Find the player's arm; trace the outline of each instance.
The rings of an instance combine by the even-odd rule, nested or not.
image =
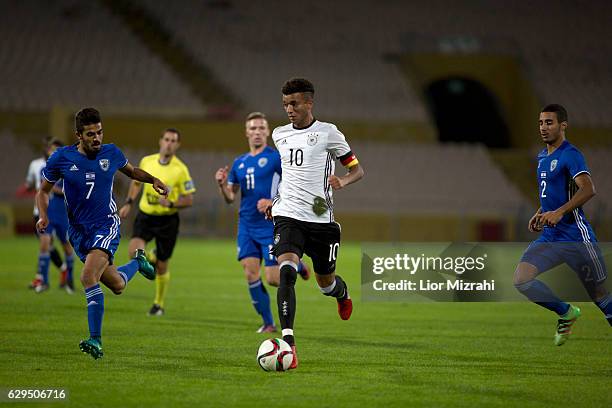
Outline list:
[[[543,213],[540,216],[540,224],[542,225],[555,226],[562,218],[566,214],[583,205],[596,195],[594,184],[589,174],[585,172],[578,175],[574,178],[574,180],[578,188],[576,192],[570,200],[556,210]]]
[[[119,169],[121,172],[134,180],[142,182],[151,184],[158,194],[163,196],[167,196],[168,192],[167,186],[160,180],[142,169],[133,166],[128,162],[125,166]]]
[[[161,198],[158,203],[164,207],[180,209],[185,208],[191,207],[193,204],[193,193],[188,193],[190,194],[180,195],[176,201],[173,202],[165,198]]]
[[[217,183],[219,191],[221,195],[224,199],[227,204],[231,204],[235,201],[236,195],[240,187],[238,184],[228,184],[227,180],[228,176],[229,166],[222,167],[224,168],[219,168],[215,174],[215,179]]]
[[[41,181],[41,186],[35,197],[36,204],[38,208],[39,212],[39,219],[36,225],[37,230],[42,233],[45,230],[49,223],[48,216],[49,194],[53,188],[54,184],[50,182],[43,178]]]
[[[119,214],[121,218],[126,218],[129,214],[131,210],[133,204],[136,200],[141,191],[142,187],[142,183],[136,180],[132,180],[129,188],[126,200],[124,204],[120,209]]]
[[[342,164],[348,169],[348,173],[343,176],[338,177],[333,174],[329,176],[329,184],[334,190],[338,190],[348,185],[358,181],[364,176],[364,172],[363,168],[353,153],[349,151],[348,153],[339,158]]]

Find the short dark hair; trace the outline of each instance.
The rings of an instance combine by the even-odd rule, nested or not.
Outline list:
[[[177,136],[177,141],[179,141],[180,143],[181,134],[179,130],[175,128],[171,128],[165,128],[160,137],[160,139],[163,138],[163,137],[166,132],[175,133]]]
[[[314,86],[309,80],[302,78],[292,78],[285,82],[282,88],[282,95],[288,95],[296,93],[303,93],[308,94],[312,97],[315,91]]]
[[[263,119],[267,121],[266,115],[264,113],[256,111],[257,112],[252,112],[248,114],[245,120],[245,122],[247,122],[254,119]]]
[[[101,123],[101,116],[99,111],[92,107],[88,107],[82,109],[76,113],[75,118],[75,128],[77,133],[81,134],[84,128],[84,126],[94,124]]]
[[[55,146],[58,147],[63,147],[64,145],[62,141],[56,138],[52,138],[54,139],[51,139],[49,143],[48,142],[49,147]]]
[[[558,104],[549,104],[542,109],[541,112],[554,112],[556,115],[557,119],[559,123],[568,121],[568,115],[566,110],[562,105]]]

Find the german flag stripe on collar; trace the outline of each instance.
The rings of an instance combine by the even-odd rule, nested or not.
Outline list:
[[[339,158],[339,159],[343,166],[349,168],[353,167],[359,163],[358,160],[351,150],[349,152]]]

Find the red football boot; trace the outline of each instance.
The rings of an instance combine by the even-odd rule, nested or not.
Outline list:
[[[353,309],[352,300],[348,296],[344,299],[337,299],[338,307],[338,313],[341,319],[343,320],[347,320],[350,318]]]
[[[297,356],[296,347],[295,345],[292,345],[291,348],[293,355],[293,359],[291,364],[289,368],[289,370],[294,369],[296,369],[298,365],[298,360]]]

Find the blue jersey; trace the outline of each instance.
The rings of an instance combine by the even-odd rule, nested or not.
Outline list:
[[[90,158],[80,153],[76,145],[58,148],[48,160],[42,176],[51,183],[57,182],[60,178],[64,178],[64,195],[69,220],[71,225],[89,225],[105,221],[116,213],[117,208],[112,191],[115,171],[124,167],[128,162],[122,152],[113,144],[104,144],[94,158]]]
[[[578,149],[565,140],[556,150],[549,155],[546,148],[538,154],[538,167],[537,174],[539,186],[539,193],[542,212],[554,211],[570,200],[578,188],[574,180],[577,176],[584,173],[590,174],[584,158]],[[594,234],[584,215],[582,208],[577,208],[571,212],[566,214],[555,227],[545,226],[542,236],[546,241],[596,241]]]
[[[254,156],[249,153],[239,156],[234,162],[228,177],[228,184],[239,184],[241,192],[241,200],[239,214],[241,223],[245,222],[251,225],[271,225],[270,221],[266,220],[264,215],[257,210],[257,202],[261,199],[271,199],[276,193],[281,175],[281,165],[280,156],[278,152],[270,147],[266,147],[262,152]]]

